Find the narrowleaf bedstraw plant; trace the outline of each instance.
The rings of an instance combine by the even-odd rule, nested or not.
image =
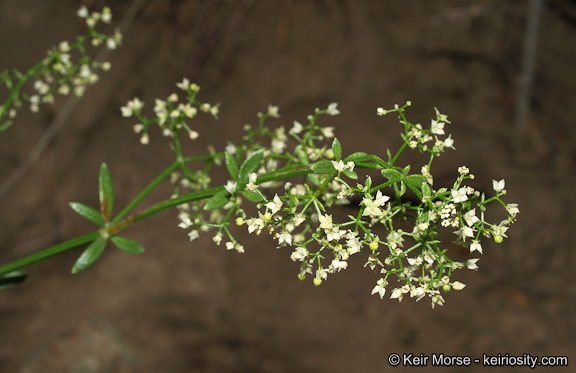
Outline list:
[[[71,270],[75,273],[84,270],[98,260],[110,243],[133,255],[145,251],[142,245],[119,234],[129,226],[167,209],[177,209],[179,225],[193,242],[202,234],[209,234],[215,244],[240,253],[248,249],[234,235],[238,229],[247,229],[250,234],[269,234],[270,246],[287,250],[286,257],[297,263],[298,279],[310,278],[317,287],[331,275],[346,269],[351,256],[362,256],[365,269],[378,274],[367,292],[384,297],[388,291],[389,297],[401,301],[406,295],[417,300],[428,297],[433,307],[444,304],[443,292],[462,289],[466,286],[452,277],[454,271],[463,268],[476,270],[483,243],[490,238],[501,243],[519,211],[518,205],[501,200],[506,193],[504,180],[493,181],[493,193],[488,195],[472,188],[473,174],[464,166],[457,167],[458,176],[450,186],[435,186],[432,172],[433,161],[445,152],[454,151],[454,140],[446,132],[450,120],[436,109],[429,127],[411,123],[405,115],[410,103],[387,110],[378,107],[375,115],[396,115],[402,127],[403,143],[395,153],[388,151],[384,156],[362,152],[346,153],[334,133],[334,129],[325,125],[329,117],[340,114],[336,102],[323,109],[317,109],[302,122],[294,121],[291,127],[273,126],[268,123],[280,117],[278,107],[269,105],[266,111],[257,114],[257,126],[244,126],[245,134],[239,143],[230,143],[221,151],[210,148],[205,155],[187,156],[181,143],[196,140],[200,135],[192,124],[195,116],[208,114],[218,118],[219,106],[199,101],[200,87],[185,78],[175,86],[179,89],[165,99],[157,99],[151,108],[136,97],[121,108],[122,116],[128,118],[143,145],[150,143],[150,126],[158,126],[169,141],[175,160],[121,211],[114,216],[114,196],[112,182],[107,165],[102,164],[99,174],[99,209],[77,202],[69,204],[80,215],[98,225],[98,229],[0,267],[0,286],[13,285],[23,280],[22,268],[72,249],[87,245]],[[51,102],[54,92],[82,94],[85,86],[98,80],[93,69],[108,68],[110,64],[92,61],[82,46],[90,39],[94,45],[103,42],[111,49],[120,43],[121,35],[104,36],[93,29],[97,22],[110,20],[109,10],[89,15],[84,7],[77,14],[86,19],[90,31],[72,44],[64,42],[49,52],[49,56],[27,73],[4,73],[1,79],[11,93],[0,114],[1,119],[6,113],[11,120],[23,103],[29,103],[31,111],[36,111],[38,102]],[[168,199],[133,213],[137,205],[165,179],[173,184],[174,192]],[[475,257],[464,262],[457,261],[441,239],[442,231],[455,233],[455,243],[468,249]],[[415,171],[409,166],[399,166],[402,154],[410,149],[429,154],[429,162]],[[489,208],[502,208],[505,219],[498,222],[488,222],[485,211]],[[333,212],[344,204],[353,205],[353,213],[339,221]],[[211,185],[211,174],[226,171],[229,180],[223,185]],[[35,94],[22,93],[27,81],[34,81]],[[79,51],[78,61],[70,57],[71,50]],[[372,178],[377,172],[383,177]]]

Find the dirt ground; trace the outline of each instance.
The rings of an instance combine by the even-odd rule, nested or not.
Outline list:
[[[361,151],[381,154],[400,145],[400,127],[393,119],[376,117],[376,108],[412,101],[408,114],[414,122],[429,123],[436,107],[451,120],[450,130],[457,150],[435,162],[435,184],[451,183],[459,166],[466,165],[476,176],[474,187],[489,191],[492,179],[506,179],[507,201],[518,203],[521,213],[503,244],[485,243],[479,271],[462,271],[455,275],[467,288],[447,295],[445,306],[431,310],[428,301],[380,299],[369,294],[378,276],[364,268],[361,257],[351,261],[349,268],[319,286],[297,280],[298,265],[289,260],[290,249],[278,250],[268,236],[253,237],[238,229],[238,238],[247,250],[242,255],[226,251],[204,236],[190,244],[173,211],[162,213],[127,230],[126,234],[144,244],[147,252],[136,257],[112,249],[91,269],[76,275],[69,274],[79,250],[31,267],[25,284],[0,292],[0,372],[374,372],[390,370],[389,353],[440,354],[482,358],[482,354],[567,356],[573,366],[576,348],[575,216],[576,116],[576,4],[572,1],[549,1],[543,16],[537,68],[525,145],[520,153],[512,151],[516,86],[528,1],[325,1],[232,1],[149,1],[145,4],[126,33],[122,47],[111,55],[112,70],[85,94],[43,155],[0,201],[0,263],[4,263],[94,229],[67,206],[72,200],[96,206],[98,166],[105,161],[112,171],[118,208],[124,206],[173,159],[160,133],[153,133],[150,146],[143,147],[118,108],[136,95],[151,106],[155,97],[165,98],[185,75],[202,86],[201,100],[222,105],[219,121],[201,118],[195,123],[201,136],[188,153],[203,154],[208,144],[220,149],[240,135],[244,124],[256,122],[256,113],[271,103],[280,107],[281,123],[287,126],[331,102],[338,102],[341,115],[327,118],[346,153]],[[0,68],[29,68],[53,45],[84,29],[75,14],[79,1],[6,0],[0,3]],[[21,113],[15,126],[0,135],[0,180],[17,169],[52,122],[64,100],[38,114]],[[112,7],[117,22],[130,10],[130,1],[102,2]],[[166,198],[173,192],[167,183],[152,194],[143,205]],[[471,373],[483,369],[482,363],[451,370]],[[538,371],[571,371],[567,368],[538,367]],[[499,367],[492,372],[529,370]],[[427,371],[441,371],[429,365]]]

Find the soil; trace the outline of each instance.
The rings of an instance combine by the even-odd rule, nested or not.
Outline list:
[[[0,292],[0,372],[364,372],[387,371],[389,353],[440,354],[481,358],[485,355],[567,356],[572,364],[576,356],[576,299],[574,235],[576,136],[576,73],[576,4],[572,1],[548,1],[543,16],[529,119],[525,133],[514,128],[516,88],[528,1],[315,1],[157,1],[147,1],[127,30],[122,47],[109,57],[113,67],[79,102],[39,160],[0,199],[0,262],[5,263],[94,229],[67,206],[71,200],[97,206],[97,176],[100,163],[107,162],[114,181],[117,208],[124,206],[173,159],[160,133],[152,133],[150,146],[143,147],[118,108],[136,95],[151,107],[155,97],[166,98],[185,75],[202,87],[200,99],[222,105],[219,121],[199,117],[195,125],[201,136],[186,152],[204,154],[208,145],[219,149],[240,136],[245,123],[256,123],[256,113],[278,104],[285,127],[332,102],[338,102],[341,115],[322,119],[334,129],[345,153],[361,151],[380,154],[400,146],[400,127],[393,118],[376,117],[376,108],[412,101],[408,119],[425,124],[434,116],[434,106],[449,116],[456,151],[443,156],[434,164],[435,186],[450,186],[459,166],[466,165],[476,177],[474,187],[490,192],[492,180],[506,179],[507,201],[518,203],[521,212],[505,243],[486,242],[478,271],[462,271],[454,276],[468,287],[446,295],[446,305],[432,310],[428,301],[394,300],[369,295],[379,275],[363,267],[362,259],[351,260],[349,268],[315,287],[310,280],[297,281],[298,265],[289,260],[290,249],[277,249],[270,236],[251,236],[240,228],[236,235],[247,250],[242,255],[224,250],[205,235],[190,244],[173,211],[162,213],[128,229],[126,235],[141,242],[147,251],[139,257],[109,249],[98,263],[78,275],[69,274],[79,250],[30,267],[25,284]],[[30,68],[53,45],[83,30],[83,22],[75,17],[78,1],[4,0],[0,5],[0,68]],[[14,126],[0,134],[0,180],[19,168],[66,101],[58,100],[54,106],[43,108],[39,114],[22,112]],[[133,4],[127,1],[107,2],[119,22]],[[171,195],[171,185],[164,184],[142,203],[148,205]],[[512,143],[519,135],[524,138],[522,151],[513,151]],[[403,161],[419,168],[422,159],[416,154]],[[482,363],[452,371],[480,372]],[[493,372],[527,370],[500,366]],[[99,10],[105,3],[85,3]],[[445,370],[427,363],[429,371]],[[223,172],[215,181],[227,180]]]

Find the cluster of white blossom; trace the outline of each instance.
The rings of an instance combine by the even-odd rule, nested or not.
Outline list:
[[[85,18],[89,29],[86,34],[78,36],[75,42],[63,41],[57,46],[48,51],[48,56],[27,72],[23,74],[17,71],[11,72],[6,71],[0,74],[0,84],[4,83],[10,92],[9,100],[0,109],[0,122],[6,114],[10,120],[17,115],[18,109],[26,103],[32,112],[38,112],[41,104],[54,102],[55,94],[67,95],[73,93],[78,96],[82,96],[88,86],[95,84],[99,78],[99,70],[107,71],[112,67],[109,61],[97,61],[91,57],[86,48],[86,44],[89,40],[94,47],[105,42],[108,49],[114,49],[121,43],[122,37],[121,33],[117,30],[111,35],[104,34],[96,30],[97,22],[110,23],[112,15],[109,7],[105,7],[102,12],[94,12],[90,14],[84,5],[77,13],[78,17]],[[27,81],[31,81],[33,93],[29,94],[21,91]]]
[[[195,240],[203,232],[214,230],[213,241],[219,245],[224,242],[227,249],[244,252],[244,247],[234,238],[231,221],[257,235],[266,232],[275,240],[277,248],[291,247],[290,259],[300,264],[299,279],[312,274],[314,284],[318,286],[332,274],[348,268],[350,256],[365,252],[366,260],[364,266],[381,274],[371,292],[383,298],[393,276],[400,284],[392,288],[390,298],[401,301],[406,294],[418,301],[428,295],[433,307],[444,303],[442,292],[464,289],[465,285],[451,279],[452,271],[460,268],[477,269],[478,258],[471,258],[465,262],[453,261],[437,236],[439,229],[446,228],[458,235],[456,243],[469,248],[471,253],[483,253],[480,238],[493,236],[496,242],[500,242],[519,211],[516,204],[506,204],[499,198],[505,194],[504,181],[494,182],[495,196],[489,198],[462,182],[475,178],[466,167],[458,168],[459,175],[452,188],[433,189],[433,177],[430,171],[432,160],[453,143],[450,134],[442,140],[437,136],[445,135],[444,126],[449,120],[437,110],[429,131],[406,120],[403,110],[410,104],[390,110],[377,109],[380,115],[396,112],[405,128],[405,145],[386,161],[377,156],[360,152],[344,157],[333,128],[320,126],[318,120],[320,114],[339,115],[336,102],[323,110],[317,109],[314,114],[307,117],[308,125],[295,121],[289,131],[282,125],[271,130],[264,122],[269,118],[280,118],[278,106],[269,105],[266,112],[258,114],[258,126],[245,125],[246,136],[238,143],[228,143],[224,152],[217,153],[212,150],[209,157],[189,159],[206,162],[204,166],[193,169],[184,166],[171,177],[175,190],[174,197],[190,192],[208,190],[210,182],[209,171],[211,165],[226,165],[231,179],[212,194],[208,202],[198,201],[179,205],[179,226],[190,231],[190,241]],[[198,135],[185,124],[185,119],[194,117],[198,109],[217,116],[218,107],[200,103],[195,99],[199,88],[185,80],[177,86],[188,93],[188,103],[180,103],[176,94],[163,101],[157,100],[154,110],[157,118],[147,119],[140,114],[144,103],[135,98],[121,109],[124,116],[136,116],[143,122],[135,126],[136,132],[144,132],[142,143],[148,143],[147,130],[149,124],[156,122],[175,142],[172,147],[178,159],[184,160],[177,137],[178,130],[185,128],[193,140]],[[409,174],[410,167],[400,168],[394,164],[404,147],[415,148],[432,153],[429,164],[421,168],[421,174]],[[507,218],[497,225],[485,221],[486,204],[497,201],[506,208]],[[339,223],[329,210],[334,205],[357,203],[358,211]],[[354,181],[359,179],[357,171],[364,168],[380,170],[386,181],[378,185],[368,175],[363,184]],[[415,205],[401,197],[409,188],[421,201]],[[256,203],[257,210],[253,213],[242,204],[247,201]],[[425,145],[432,140],[436,141],[431,149]]]

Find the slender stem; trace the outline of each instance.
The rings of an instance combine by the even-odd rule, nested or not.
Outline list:
[[[60,254],[77,247],[88,243],[97,238],[100,233],[98,230],[64,242],[24,257],[2,266],[0,266],[0,276],[13,271],[18,270],[49,258]]]
[[[157,177],[136,197],[131,201],[129,205],[120,212],[112,221],[112,223],[116,223],[123,219],[127,215],[131,212],[134,207],[140,202],[157,186],[164,180],[174,171],[179,167],[180,163],[179,162],[175,162],[171,165]]]

